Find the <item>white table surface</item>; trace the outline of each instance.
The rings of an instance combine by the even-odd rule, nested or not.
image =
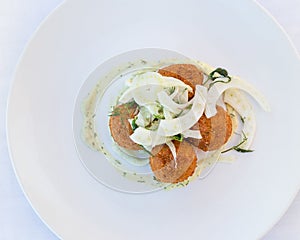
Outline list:
[[[8,91],[10,85],[12,81],[12,75],[18,60],[26,44],[41,21],[63,0],[0,0],[0,240],[32,240],[37,239],[54,240],[58,239],[44,224],[35,213],[26,199],[18,183],[12,168],[8,153],[6,138],[5,123],[5,116]],[[258,0],[277,20],[285,29],[300,53],[300,0]],[[262,240],[292,240],[300,239],[300,194],[299,192],[293,203],[282,218],[270,231]]]

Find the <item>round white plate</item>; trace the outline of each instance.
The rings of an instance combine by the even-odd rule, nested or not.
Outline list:
[[[274,225],[285,211],[300,187],[300,163],[298,154],[300,130],[298,126],[300,117],[297,105],[300,101],[298,92],[300,64],[294,49],[283,32],[265,12],[252,1],[224,1],[220,0],[206,1],[191,0],[183,1],[124,1],[120,0],[108,1],[95,0],[81,1],[74,0],[65,2],[44,22],[26,49],[18,66],[10,95],[7,122],[8,137],[11,155],[18,179],[33,207],[48,226],[62,239],[193,239],[200,237],[204,239],[255,239],[260,237]],[[131,195],[114,191],[98,183],[84,168],[77,155],[73,139],[72,119],[75,100],[80,87],[92,71],[105,60],[123,52],[146,47],[164,48],[174,50],[192,58],[203,60],[213,65],[226,67],[232,73],[240,75],[265,93],[272,107],[272,113],[265,113],[256,105],[258,127],[254,145],[255,153],[243,155],[233,164],[218,164],[212,173],[203,180],[194,182],[185,188],[142,195]]]

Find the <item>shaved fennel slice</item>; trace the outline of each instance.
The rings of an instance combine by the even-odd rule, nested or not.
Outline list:
[[[159,101],[162,106],[171,112],[177,114],[181,113],[183,109],[187,107],[193,103],[193,99],[192,99],[188,102],[187,103],[179,104],[173,101],[171,97],[164,91],[160,91],[157,96]]]
[[[218,83],[214,84],[208,92],[207,101],[207,105],[205,113],[206,117],[209,118],[213,116],[217,113],[216,108],[216,104],[219,98],[222,94],[222,93],[228,89],[233,88],[241,89],[251,95],[260,105],[265,111],[269,111],[271,110],[270,106],[265,98],[262,93],[259,92],[254,86],[238,77],[232,76],[230,82],[228,83]]]
[[[159,135],[164,136],[173,136],[183,132],[184,131],[191,128],[199,119],[202,115],[204,111],[206,101],[207,93],[207,88],[204,87],[197,84],[194,99],[191,109],[184,115],[173,119],[167,120],[168,119],[161,120],[157,131]]]
[[[185,139],[186,138],[190,138],[201,139],[202,137],[200,131],[201,130],[193,130],[189,129],[182,132],[182,133]]]
[[[141,86],[132,91],[132,96],[134,100],[137,104],[141,106],[145,106],[151,104],[153,104],[158,100],[157,95],[160,92],[164,90],[164,87],[159,85],[154,85],[151,84],[147,85]]]
[[[159,104],[155,103],[150,103],[152,104],[148,104],[144,106],[152,115],[159,115],[159,110],[160,112],[161,106]]]
[[[176,148],[173,142],[171,141],[167,141],[166,143],[170,150],[173,156],[175,164],[175,168],[177,168],[177,159]]]
[[[163,113],[166,120],[174,119],[173,118],[173,116],[171,112],[165,108],[163,108]]]
[[[167,139],[166,137],[161,136],[157,134],[157,131],[154,131],[146,129],[142,127],[138,127],[130,136],[131,140],[138,144],[145,146],[150,146],[151,148],[157,145],[163,144],[166,143]]]
[[[188,91],[186,90],[185,89],[182,93],[182,91],[177,94],[174,98],[174,102],[175,101],[179,103],[187,103],[188,101]]]
[[[193,92],[193,90],[191,87],[180,80],[176,78],[163,76],[157,72],[146,72],[146,73],[138,75],[133,79],[131,87],[137,87],[149,84],[149,80],[150,82],[150,83],[162,85],[166,87],[171,87],[175,86],[186,88],[190,91]]]
[[[174,87],[178,87],[182,89],[186,89],[189,91],[193,92],[193,90],[190,86],[175,78],[171,77],[165,77],[156,72],[148,72],[143,74],[138,75],[133,79],[131,84],[129,88],[122,94],[119,100],[121,103],[125,103],[129,101],[134,97],[132,94],[137,93],[141,90],[140,87],[147,86],[151,87],[156,86],[161,88],[160,92],[164,88]]]
[[[249,102],[244,93],[236,89],[229,89],[225,91],[224,98],[224,102],[225,102],[234,108],[241,118],[244,123],[242,132],[247,136],[247,141],[240,146],[240,147],[244,149],[248,149],[251,145],[254,138],[256,128],[256,124],[255,115],[252,105]],[[241,137],[242,139],[244,138],[243,133]]]
[[[170,94],[170,98],[173,99],[175,98],[179,91],[179,89],[177,86],[172,94]]]
[[[241,117],[240,116],[232,106],[228,104],[226,104],[226,110],[227,112],[230,116],[232,124],[232,133],[229,139],[231,139],[232,138],[234,134],[233,133],[237,132],[237,131],[239,127],[239,120],[237,120]],[[227,143],[229,142],[228,140]]]
[[[143,127],[144,127],[150,124],[151,122],[151,114],[146,107],[140,107],[138,115],[136,116],[136,120],[135,122],[138,126]]]
[[[217,101],[216,104],[217,105],[221,107],[226,111],[226,104],[224,102],[223,96],[220,96]]]
[[[206,117],[209,118],[213,116],[217,113],[216,107],[217,103],[222,96],[222,92],[220,92],[218,88],[213,85],[208,92],[207,96],[205,114]]]

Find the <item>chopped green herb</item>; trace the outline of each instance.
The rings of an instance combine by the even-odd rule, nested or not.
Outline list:
[[[178,134],[173,136],[172,135],[171,139],[177,141],[182,142],[183,140],[183,134]]]
[[[241,116],[240,118],[243,124],[244,122],[245,124],[245,117],[243,117]]]
[[[228,77],[228,73],[226,69],[220,68],[218,68],[216,69],[209,74],[209,78],[214,81],[216,79],[220,77],[218,76],[213,76],[217,73],[223,77]]]
[[[174,93],[176,88],[174,87],[176,86],[173,86],[169,88],[169,95],[173,94]]]
[[[137,117],[136,117],[132,120],[131,125],[133,131],[134,131],[139,127],[136,123]]]
[[[180,116],[182,115],[180,114],[182,114],[184,110],[181,110],[178,114],[174,116],[176,118]],[[188,107],[191,106],[190,104]]]
[[[245,153],[249,152],[253,152],[255,150],[247,149],[243,149],[238,147],[237,146],[234,150],[238,152]]]
[[[231,77],[228,74],[227,70],[222,68],[217,68],[209,74],[207,81],[205,83],[209,80],[211,80],[213,81],[209,84],[208,89],[209,90],[214,84],[219,83],[228,83],[231,81]],[[219,80],[216,80],[217,79]]]
[[[153,114],[154,120],[153,118],[153,122],[155,119],[162,119],[166,118],[164,116],[163,106],[157,101],[156,100],[158,110],[157,111],[158,114]]]
[[[243,136],[243,140],[238,144],[232,147],[221,152],[221,153],[225,153],[230,151],[233,150],[237,151],[238,152],[245,153],[249,152],[253,152],[254,150],[247,149],[243,149],[239,147],[248,140],[248,139],[244,132],[242,132]]]
[[[158,129],[159,123],[159,119],[155,118],[146,126],[144,127],[149,130],[154,130]]]
[[[115,159],[115,162],[120,165],[122,165],[122,164],[119,160]]]
[[[159,105],[158,113],[163,115],[163,106],[161,105]]]
[[[186,109],[188,110],[192,108],[193,104],[191,104],[187,106]]]
[[[154,119],[152,120],[155,121],[161,119],[165,119],[164,115],[154,114],[153,115]]]

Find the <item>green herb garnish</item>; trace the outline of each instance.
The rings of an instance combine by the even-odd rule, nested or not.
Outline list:
[[[183,138],[183,134],[179,134],[172,136],[171,139],[177,141],[182,142],[184,137]]]
[[[181,116],[184,111],[185,110],[181,110],[179,113],[174,116],[174,118],[179,118],[177,117]],[[189,106],[190,106],[190,105],[189,104]],[[188,109],[188,108],[187,107],[187,109]]]
[[[152,120],[154,121],[162,119],[165,119],[164,115],[158,114],[153,114],[154,119]]]
[[[120,165],[122,165],[122,164],[119,160],[115,159],[115,162]]]
[[[193,104],[191,104],[187,106],[186,109],[189,110],[192,108]]]
[[[155,121],[157,118],[157,120],[161,119],[165,119],[164,114],[163,106],[157,101],[156,100],[158,110],[157,111],[158,114],[153,114],[153,118],[155,118],[151,121]]]
[[[249,152],[253,152],[255,150],[245,149],[241,149],[243,148],[236,147],[234,150],[238,152],[245,153]]]
[[[232,147],[221,152],[221,153],[225,153],[230,151],[233,150],[237,151],[238,152],[244,153],[253,152],[254,150],[240,148],[240,146],[248,140],[248,139],[244,132],[242,132],[243,136],[243,140],[238,144]]]
[[[174,87],[176,86],[173,86],[169,88],[169,95],[173,94],[174,93],[176,88]]]
[[[137,117],[136,117],[132,120],[131,125],[133,131],[134,131],[139,127],[136,123]]]
[[[163,115],[163,106],[159,104],[158,107],[159,107],[158,112],[158,113]]]
[[[218,78],[221,76],[213,76],[217,73],[223,77],[228,77],[228,73],[226,69],[220,68],[218,68],[216,69],[209,74],[209,78],[213,81]]]
[[[217,68],[209,74],[207,81],[205,83],[209,80],[212,80],[212,83],[209,84],[208,89],[209,90],[214,84],[219,83],[229,83],[231,81],[231,77],[228,74],[227,70],[222,68]],[[216,80],[217,79],[219,80]]]
[[[244,122],[245,124],[245,117],[243,117],[241,116],[240,118],[243,124]]]

